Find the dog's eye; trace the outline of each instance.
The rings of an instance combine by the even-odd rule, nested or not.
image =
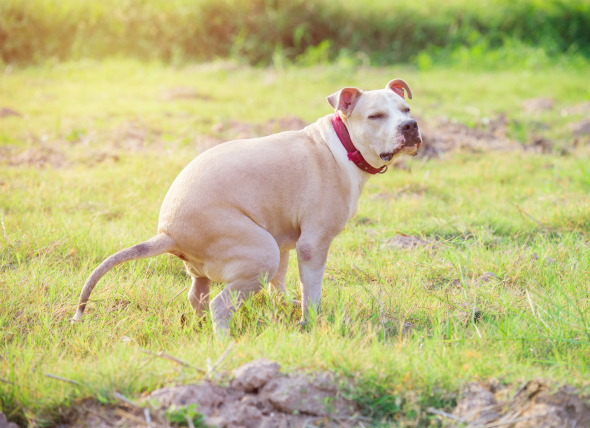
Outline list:
[[[406,108],[402,111],[405,113],[409,114],[410,112],[410,108]]]
[[[372,115],[368,116],[369,119],[379,119],[383,117],[384,115],[380,113],[379,113]]]

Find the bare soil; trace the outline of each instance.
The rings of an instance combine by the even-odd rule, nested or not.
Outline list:
[[[117,161],[122,152],[140,152],[148,150],[163,150],[171,145],[162,141],[161,132],[140,122],[129,121],[110,131],[96,133],[92,131],[78,137],[60,137],[51,141],[46,141],[33,136],[29,136],[30,145],[25,149],[7,146],[0,148],[0,162],[11,166],[64,167],[74,163],[95,164],[107,161]],[[554,143],[541,136],[532,136],[527,147],[509,138],[508,131],[508,119],[503,113],[494,118],[482,120],[473,128],[459,123],[454,123],[446,118],[423,120],[418,117],[423,139],[423,146],[420,150],[418,156],[424,158],[441,158],[445,153],[460,151],[478,152],[499,151],[515,151],[526,150],[545,153],[555,151]],[[198,153],[227,141],[265,136],[280,132],[301,130],[308,124],[300,118],[293,116],[286,116],[257,124],[242,122],[233,119],[213,124],[210,134],[195,136],[192,145]],[[590,142],[590,118],[584,118],[568,126],[576,145]],[[164,93],[163,97],[168,101],[206,97],[189,88],[177,87]],[[533,112],[553,108],[549,99],[529,99],[523,107]],[[586,104],[581,104],[563,111],[562,114],[586,114],[590,107]],[[8,116],[20,117],[19,113],[4,107],[0,112],[0,118]],[[405,161],[401,158],[393,167],[405,169]]]
[[[511,391],[507,388],[502,388],[496,380],[485,383],[470,383],[465,386],[462,397],[451,415],[443,416],[446,420],[447,426],[488,427],[539,428],[590,427],[590,407],[583,397],[576,395],[574,389],[568,386],[561,387],[557,392],[550,394],[548,384],[542,380],[532,380],[522,386],[510,397],[505,396]]]
[[[309,426],[324,427],[362,427],[370,425],[370,419],[361,415],[358,406],[345,395],[354,385],[327,372],[306,373],[298,372],[282,374],[278,363],[260,358],[235,369],[231,376],[214,372],[208,374],[208,379],[196,384],[166,386],[146,394],[135,402],[119,395],[120,405],[103,405],[92,399],[83,400],[62,411],[64,423],[59,428],[101,428],[140,427],[167,428],[173,426],[233,428],[296,428]],[[510,385],[501,385],[496,379],[485,382],[474,382],[466,384],[454,410],[450,413],[429,407],[428,412],[437,416],[445,427],[491,428],[496,427],[521,428],[541,428],[590,427],[590,408],[587,397],[578,395],[572,387],[565,385],[552,394],[549,386],[544,380],[531,380],[517,389]],[[0,412],[0,428],[19,428],[16,424],[8,422]]]
[[[262,359],[253,361],[234,370],[231,381],[222,379],[218,382],[206,380],[198,384],[171,386],[158,389],[148,394],[136,405],[124,403],[117,407],[101,406],[91,400],[79,404],[68,416],[72,422],[67,427],[76,428],[107,428],[124,426],[137,427],[150,425],[154,427],[166,427],[170,425],[167,416],[172,411],[181,412],[195,405],[202,417],[202,424],[222,428],[279,428],[302,427],[308,425],[328,427],[337,426],[347,427],[358,426],[359,418],[366,420],[359,415],[356,404],[342,395],[351,385],[325,372],[306,374],[298,372],[287,374],[282,374],[278,363]]]
[[[445,118],[427,121],[419,120],[423,141],[423,146],[420,150],[419,156],[432,158],[441,157],[447,152],[460,151],[478,152],[497,151],[513,151],[522,150],[522,145],[508,137],[508,121],[506,115],[499,115],[496,119],[488,120],[486,124],[480,123],[474,129],[459,123],[454,123]]]
[[[383,248],[391,248],[407,250],[412,250],[420,248],[427,248],[431,249],[436,247],[436,242],[420,238],[420,237],[398,234],[391,239],[387,242],[383,244]]]

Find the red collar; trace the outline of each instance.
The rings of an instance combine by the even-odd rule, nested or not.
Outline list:
[[[332,117],[332,123],[335,131],[340,141],[348,153],[348,159],[353,162],[360,169],[371,174],[384,173],[387,169],[387,165],[380,168],[374,168],[365,160],[360,152],[355,147],[351,139],[348,131],[337,111]]]

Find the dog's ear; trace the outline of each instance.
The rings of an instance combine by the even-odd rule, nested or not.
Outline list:
[[[353,87],[347,87],[327,97],[327,100],[334,109],[336,111],[340,110],[344,115],[348,117],[351,113],[362,92],[360,89]]]
[[[403,98],[405,98],[404,89],[407,91],[409,100],[410,99],[412,99],[412,95],[411,91],[409,87],[405,81],[401,79],[393,79],[386,85],[385,89],[390,89],[398,95]]]

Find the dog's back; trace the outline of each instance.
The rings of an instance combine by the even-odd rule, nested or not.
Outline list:
[[[338,193],[337,166],[329,149],[325,144],[318,144],[303,131],[290,131],[255,139],[231,141],[212,148],[195,158],[177,177],[166,196],[161,209],[158,232],[173,236],[180,248],[191,248],[190,253],[206,251],[203,244],[219,237],[219,232],[236,226],[235,222],[253,222],[269,232],[276,240],[280,248],[294,247],[306,216],[317,216],[326,214],[314,212],[318,210],[317,198],[324,199],[334,197],[340,202],[333,207],[341,207],[342,195]]]

